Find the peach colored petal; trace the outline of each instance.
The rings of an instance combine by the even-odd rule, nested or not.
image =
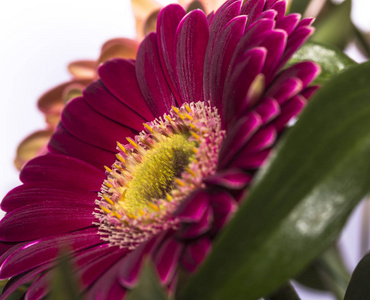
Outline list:
[[[61,115],[61,113],[64,107],[64,105],[60,105],[58,108],[58,111],[56,108],[55,112],[51,113],[45,114],[45,122],[46,122],[48,127],[54,130],[59,123]]]
[[[70,85],[75,84],[80,84],[85,86],[91,82],[91,80],[89,79],[77,79],[75,80],[69,81],[61,84],[51,89],[46,92],[39,98],[38,103],[38,107],[42,112],[46,114],[50,113],[54,113],[59,110],[61,105],[64,106],[63,97],[63,93],[66,88]]]
[[[189,12],[196,9],[200,9],[204,11],[205,12],[206,12],[206,8],[205,7],[202,3],[201,1],[193,1],[187,6],[186,11]]]
[[[48,129],[50,130],[43,130],[37,131],[33,133],[24,139],[19,145],[16,152],[16,157],[14,161],[14,164],[17,169],[20,170],[26,162],[37,156],[43,155],[47,153],[46,146],[54,130]]]
[[[144,33],[144,25],[146,21],[146,20],[153,12],[153,11],[157,10],[161,8],[161,5],[154,0],[131,0],[133,10],[136,22],[136,28],[138,37],[140,40],[144,38],[145,34]]]
[[[139,42],[131,39],[125,38],[116,38],[108,41],[102,46],[102,50],[100,56],[98,60],[98,64],[104,62],[113,58],[135,59],[139,44]]]
[[[69,72],[73,75],[74,78],[79,79],[93,79],[97,76],[96,69],[97,65],[96,61],[90,60],[79,60],[81,61],[76,61],[69,64],[68,67]]]
[[[191,0],[178,0],[179,4],[186,8],[186,9],[191,6],[200,5],[192,2],[199,2],[204,8],[207,14],[218,9],[225,1],[226,0],[201,0],[197,1]]]
[[[144,34],[146,35],[152,32],[155,32],[156,30],[157,19],[160,11],[160,9],[153,11],[146,20],[144,26]]]
[[[85,88],[85,85],[75,83],[67,86],[64,90],[62,95],[63,103],[66,104],[74,98],[82,96],[83,89]]]

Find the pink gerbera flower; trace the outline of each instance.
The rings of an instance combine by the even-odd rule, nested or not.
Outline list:
[[[9,192],[0,206],[7,214],[0,223],[1,263],[0,278],[11,278],[2,295],[3,300],[18,287],[27,282],[32,282],[26,294],[27,299],[39,299],[48,294],[59,248],[67,245],[72,251],[72,262],[81,281],[81,291],[90,299],[120,299],[137,283],[139,270],[144,256],[149,256],[153,261],[162,284],[171,292],[175,290],[178,267],[193,273],[211,250],[212,241],[237,208],[256,171],[266,159],[288,122],[300,112],[316,87],[307,87],[320,70],[313,62],[305,62],[283,69],[290,57],[312,33],[311,19],[302,19],[295,13],[284,17],[286,1],[268,0],[251,0],[242,5],[242,0],[228,0],[218,11],[207,16],[199,9],[186,14],[180,5],[170,5],[161,10],[157,23],[157,32],[148,35],[141,44],[136,61],[118,59],[107,62],[99,68],[100,79],[89,85],[81,97],[70,102],[63,111],[61,121],[49,144],[49,154],[30,161],[23,169],[20,176],[23,184]]]

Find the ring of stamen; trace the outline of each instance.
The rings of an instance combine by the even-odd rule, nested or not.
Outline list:
[[[117,159],[111,168],[106,167],[107,177],[103,184],[97,201],[97,210],[94,214],[99,221],[99,232],[103,240],[111,244],[132,249],[152,236],[164,230],[178,228],[179,222],[173,213],[181,202],[194,190],[204,187],[202,179],[207,176],[215,173],[218,154],[225,132],[221,130],[220,118],[215,108],[202,102],[185,104],[180,108],[173,107],[170,113],[149,123],[143,124],[144,130],[133,139],[127,138],[128,144],[123,145],[117,141]]]

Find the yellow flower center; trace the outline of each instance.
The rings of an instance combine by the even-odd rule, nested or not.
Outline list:
[[[194,153],[192,149],[196,146],[195,142],[189,141],[189,133],[183,134],[175,134],[169,137],[164,137],[164,140],[156,144],[153,149],[148,149],[142,158],[141,163],[136,166],[132,173],[132,180],[126,184],[127,190],[118,203],[130,214],[134,214],[138,211],[147,209],[150,212],[154,212],[155,209],[147,203],[152,203],[153,199],[158,199],[165,198],[167,194],[174,188],[174,179],[181,176],[181,174],[194,158]]]
[[[106,167],[107,177],[102,186],[100,198],[96,200],[97,208],[95,215],[99,221],[99,231],[104,241],[109,241],[111,245],[117,245],[134,249],[138,245],[152,236],[168,229],[177,229],[180,221],[173,215],[179,204],[195,190],[205,188],[203,178],[215,173],[219,151],[225,132],[221,130],[220,118],[216,109],[203,102],[185,104],[180,108],[173,107],[169,114],[143,125],[145,129],[133,139],[127,138],[128,144],[124,145],[118,143],[118,150],[117,159],[111,168]]]

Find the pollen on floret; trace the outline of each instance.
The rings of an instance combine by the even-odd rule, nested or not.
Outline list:
[[[142,242],[164,230],[171,229],[177,229],[179,222],[173,213],[181,202],[194,190],[204,188],[203,178],[215,173],[218,154],[225,132],[221,130],[221,121],[216,109],[203,102],[186,104],[179,108],[173,107],[169,114],[150,122],[143,124],[143,131],[133,139],[127,136],[127,146],[117,141],[117,148],[116,161],[111,168],[105,167],[108,177],[104,182],[100,193],[100,197],[97,201],[98,207],[95,215],[99,221],[99,232],[103,240],[107,241],[111,244],[132,249]]]

